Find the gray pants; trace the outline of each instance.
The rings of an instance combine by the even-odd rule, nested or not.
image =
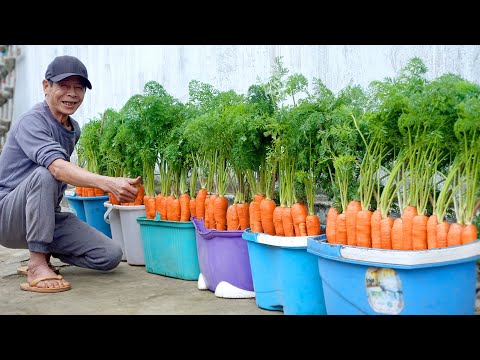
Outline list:
[[[74,214],[70,212],[61,212],[60,202],[63,196],[64,185],[55,179],[45,167],[39,167],[24,180],[19,186],[0,201],[0,245],[8,248],[21,249],[28,249],[33,252],[39,252],[48,253],[65,263],[85,268],[100,270],[110,270],[118,266],[122,258],[122,250],[119,244],[95,228],[82,221]]]

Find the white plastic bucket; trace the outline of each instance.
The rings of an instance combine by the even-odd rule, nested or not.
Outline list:
[[[122,228],[121,224],[119,211],[118,209],[114,209],[114,205],[107,201],[108,202],[104,202],[104,205],[107,209],[104,215],[104,221],[109,224],[111,229],[112,239],[120,244],[123,252],[122,261],[126,261],[126,254]]]
[[[145,265],[144,252],[139,223],[136,221],[138,217],[145,216],[145,205],[113,205],[113,209],[118,209],[122,231],[123,239],[125,250],[126,260],[129,265]]]

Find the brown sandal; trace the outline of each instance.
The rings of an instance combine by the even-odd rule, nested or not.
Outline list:
[[[28,265],[24,265],[17,268],[17,274],[27,276],[28,269]],[[60,273],[59,269],[57,269],[54,265],[50,264],[49,263],[50,268],[58,275]]]
[[[63,278],[60,274],[56,276],[51,276],[43,277],[36,279],[29,283],[24,283],[20,284],[20,288],[23,290],[28,291],[46,293],[50,293],[61,292],[66,291],[71,289],[71,285],[65,285],[58,287],[51,288],[47,288],[37,287],[38,282],[45,280],[60,280]]]

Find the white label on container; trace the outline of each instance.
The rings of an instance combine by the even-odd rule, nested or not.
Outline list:
[[[368,301],[373,310],[378,313],[385,314],[397,314],[401,312],[404,307],[403,292],[400,278],[394,269],[386,268],[371,267],[367,269],[365,279],[366,289]]]

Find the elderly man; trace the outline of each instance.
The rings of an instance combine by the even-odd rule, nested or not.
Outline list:
[[[85,65],[76,57],[66,55],[56,57],[48,66],[42,83],[45,96],[44,101],[35,105],[18,119],[11,128],[0,157],[0,244],[6,248],[28,249],[30,254],[27,272],[27,282],[20,285],[22,290],[40,292],[56,292],[68,290],[72,287],[61,275],[56,274],[56,270],[50,262],[51,255],[65,263],[81,267],[105,271],[113,269],[121,262],[122,252],[120,245],[70,212],[62,212],[60,204],[67,184],[83,187],[96,187],[113,194],[120,202],[130,202],[134,200],[138,191],[134,185],[141,183],[141,178],[110,177],[92,173],[70,162],[70,157],[80,136],[80,125],[71,117],[83,102],[87,90],[92,88]]]

